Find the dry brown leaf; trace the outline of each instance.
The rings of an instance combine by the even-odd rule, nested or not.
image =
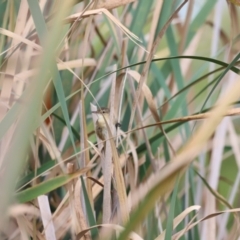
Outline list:
[[[20,221],[23,222],[24,222],[24,227],[27,234],[33,238],[35,237],[36,238],[40,240],[46,240],[46,238],[38,231],[36,231],[35,226],[34,227],[32,219],[28,219],[27,217],[23,216],[22,216]],[[13,239],[21,239],[20,235],[18,234],[18,230],[20,229],[16,229],[16,231],[15,231],[10,235],[8,239],[10,240]]]
[[[57,239],[61,238],[68,230],[70,228],[72,221],[71,223],[71,219],[70,208],[68,203],[69,197],[69,192],[67,192],[62,200],[53,214],[53,219],[56,233]]]
[[[96,225],[84,230],[85,231],[83,231],[77,236],[77,240],[80,240],[82,236],[84,236],[85,233],[94,228],[99,227],[109,228],[115,230],[119,232],[123,231],[125,229],[122,226],[114,224],[98,224],[100,225]],[[131,238],[129,239],[136,240],[143,240],[139,235],[134,232],[131,232],[129,236]]]
[[[194,211],[198,211],[201,207],[202,206],[195,205],[193,206],[191,206],[186,209],[175,218],[174,217],[173,224],[173,229],[175,229],[179,224],[190,212]],[[156,238],[154,239],[157,240],[164,240],[166,231],[164,229],[163,233],[162,233]]]
[[[12,217],[17,217],[15,216],[27,214],[38,216],[40,215],[39,208],[38,210],[35,206],[26,204],[18,204],[16,205],[12,205],[8,210],[8,215]]]
[[[102,223],[109,223],[110,221],[111,216],[112,212],[112,202],[111,189],[111,185],[113,173],[113,166],[112,159],[113,157],[110,143],[111,142],[107,141],[105,147],[106,145],[106,148],[104,156],[103,169],[102,168],[103,173],[104,185],[104,189],[103,187],[104,192],[103,199],[104,199],[103,206],[103,219]]]
[[[138,170],[138,157],[135,146],[134,145],[132,141],[130,140],[129,139],[129,144],[132,158],[133,162],[134,172],[133,176],[134,176],[133,182],[135,187],[137,186],[138,172],[139,168]],[[132,176],[131,177],[132,179]]]
[[[158,114],[156,105],[152,94],[148,86],[147,86],[144,82],[141,90],[145,97],[150,110],[156,122],[160,122],[160,119]],[[139,83],[140,81],[141,75],[137,72],[129,69],[128,74],[131,76]]]
[[[26,38],[14,32],[12,32],[6,29],[0,28],[0,33],[13,39],[14,41],[14,46],[12,43],[12,47],[14,47],[18,46],[19,43],[24,43],[29,46],[36,50],[40,51],[38,52],[42,51],[42,47],[34,42],[29,40]]]
[[[181,239],[179,238],[184,235],[186,231],[187,232],[188,231],[201,222],[211,218],[215,217],[224,213],[240,212],[240,208],[234,208],[236,209],[232,209],[218,212],[210,214],[203,218],[187,226],[182,230],[174,235],[173,238],[175,240]]]
[[[61,209],[61,213],[59,215],[55,220],[54,218],[54,224],[56,232],[56,236],[58,240],[59,239],[63,238],[67,231],[68,232],[70,228],[71,230],[71,224],[72,224],[70,211],[69,207],[63,207],[65,208]]]
[[[226,0],[229,2],[235,5],[240,6],[240,0]]]
[[[122,172],[122,170],[119,159],[115,144],[113,140],[113,135],[112,137],[111,131],[108,125],[107,126],[109,135],[110,139],[109,139],[111,146],[113,157],[114,169],[116,184],[116,188],[118,195],[120,208],[121,218],[124,224],[125,223],[128,221],[129,217],[129,213],[127,201],[126,189]]]
[[[157,27],[160,14],[163,2],[164,1],[157,1],[155,6],[154,9],[152,20],[151,24],[150,25],[151,29],[150,27],[149,39],[148,42],[147,51],[150,52],[154,39]]]
[[[81,192],[82,186],[81,188],[81,183],[80,179],[78,179],[74,189],[74,206],[77,218],[76,220],[78,221],[80,227],[80,231],[84,230],[84,229],[88,228],[86,216],[85,215],[82,206],[84,203],[82,205],[81,200],[84,198],[81,196]],[[86,239],[90,239],[90,236],[88,232],[85,236]],[[78,231],[77,235],[79,233]]]
[[[130,3],[135,1],[137,0],[119,0],[121,1],[117,0],[98,0],[96,6],[96,8],[100,8],[111,9],[119,7]]]
[[[181,32],[181,37],[179,47],[179,54],[182,54],[184,50],[186,42],[186,39],[188,35],[189,28],[190,22],[191,24],[191,20],[194,4],[194,2],[193,1],[189,1],[188,8],[185,19],[185,21],[182,25]]]
[[[28,240],[29,238],[28,233],[27,235],[27,231],[26,227],[27,228],[25,224],[24,218],[20,216],[16,217],[16,218],[19,229],[21,238],[21,240]]]
[[[51,144],[54,142],[50,142],[46,136],[45,136],[44,132],[41,127],[40,129],[40,133],[38,135],[39,139],[43,142],[42,143],[46,148],[51,158],[51,159],[55,159],[60,157],[61,155],[61,154],[56,145],[55,144]]]
[[[80,68],[90,66],[95,66],[97,61],[91,58],[85,58],[83,64],[82,59],[80,59],[72,60],[64,62],[61,61],[61,62],[57,64],[58,69],[61,70],[69,69],[74,68]],[[19,73],[15,75],[15,78],[18,80],[23,80],[34,75],[37,71],[37,69],[33,69],[25,71]]]
[[[134,34],[130,31],[117,19],[113,16],[110,12],[103,8],[100,9],[92,10],[90,10],[83,13],[84,14],[80,13],[74,14],[70,16],[65,19],[66,22],[72,22],[76,20],[80,20],[79,17],[80,16],[84,17],[93,15],[100,14],[104,13],[107,17],[117,25],[131,40],[135,42],[136,41],[140,41],[140,39]]]

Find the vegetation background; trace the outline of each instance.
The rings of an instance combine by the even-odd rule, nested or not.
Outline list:
[[[0,239],[145,239],[149,240],[172,239],[236,239],[240,236],[239,201],[240,164],[239,113],[240,80],[239,73],[239,1],[212,0],[208,1],[179,0],[157,1],[130,0],[114,1],[73,1],[35,0],[7,1],[1,0],[0,5],[0,150]],[[106,125],[107,139],[106,144],[97,138],[94,130],[98,115],[90,113],[101,106],[110,107],[110,119]],[[121,129],[113,127],[116,122],[121,123]]]

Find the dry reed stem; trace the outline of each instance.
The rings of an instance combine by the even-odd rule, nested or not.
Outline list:
[[[57,64],[58,70],[64,70],[70,68],[70,69],[75,68],[81,68],[89,66],[96,66],[96,60],[92,58],[85,58],[84,61],[84,63],[82,63],[82,59],[70,60],[71,61],[61,62]],[[22,81],[27,78],[33,76],[37,71],[37,69],[33,69],[25,71],[16,74],[16,79]]]
[[[187,116],[184,117],[176,118],[164,121],[158,122],[153,124],[149,124],[142,127],[146,128],[158,125],[159,124],[165,125],[166,124],[181,122],[193,121],[206,119],[206,118],[210,117],[210,112],[206,112],[208,113],[204,113]],[[236,116],[240,115],[240,108],[232,108],[234,109],[229,109],[223,116],[223,117],[232,116]],[[130,133],[138,130],[142,128],[136,128],[129,131],[125,133],[128,134]]]
[[[44,195],[40,196],[39,195],[38,200],[39,207],[41,214],[41,218],[43,223],[45,236],[46,236],[46,240],[56,240],[55,229],[54,224],[53,226],[52,216],[49,203],[48,197]]]
[[[105,145],[104,154],[103,152],[104,158],[102,165],[103,169],[102,168],[104,182],[103,195],[103,216],[102,223],[105,224],[110,223],[111,216],[112,210],[112,202],[111,189],[111,185],[113,174],[113,166],[112,157],[113,157],[110,143],[108,140]]]
[[[181,37],[179,45],[179,53],[181,54],[184,50],[186,42],[187,35],[189,30],[189,27],[190,23],[193,10],[194,5],[194,1],[189,1],[187,13],[185,18],[185,22],[183,23],[183,27],[181,29]]]
[[[95,7],[98,8],[102,8],[111,9],[119,7],[124,5],[129,4],[137,0],[100,0],[98,1],[97,2],[97,3]]]
[[[163,2],[164,1],[157,1],[155,6],[153,15],[150,29],[149,38],[148,42],[147,51],[150,52],[153,44],[155,35],[157,28],[158,23],[158,19],[160,15],[161,10]]]
[[[80,231],[77,232],[78,235],[81,231],[82,231],[88,228],[87,220],[87,216],[85,216],[86,208],[84,212],[82,205],[86,203],[84,202],[86,201],[82,202],[83,196],[81,193],[82,189],[82,185],[80,179],[78,179],[75,185],[74,194],[74,205],[75,213],[77,217],[77,219],[76,219],[79,223],[80,227]],[[86,233],[84,237],[86,238],[84,239],[91,239],[90,234],[88,233]]]

